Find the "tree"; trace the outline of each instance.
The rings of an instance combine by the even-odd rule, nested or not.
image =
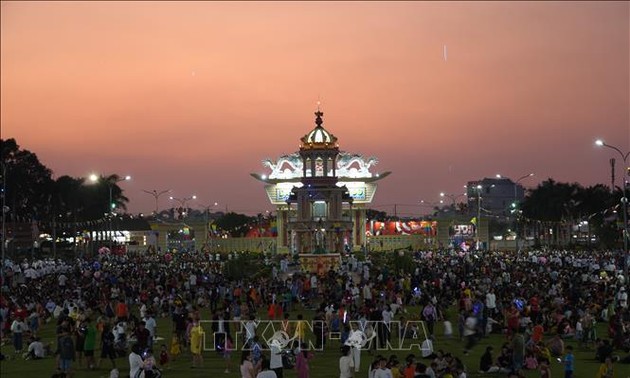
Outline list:
[[[233,212],[229,212],[219,217],[215,223],[218,229],[229,233],[233,237],[240,237],[245,236],[250,227],[250,223],[254,222],[257,219],[254,217],[250,217],[243,214],[238,214]]]
[[[541,183],[534,189],[530,191],[524,202],[522,207],[524,217],[534,220],[534,233],[537,240],[543,239],[554,244],[560,244],[567,233],[563,227],[562,222],[571,223],[571,219],[574,219],[574,212],[576,195],[580,188],[580,184],[559,183],[550,178]],[[551,235],[547,236],[546,230],[552,229]]]
[[[386,212],[372,209],[367,209],[366,212],[366,216],[367,220],[384,221],[385,221],[389,218]]]
[[[5,182],[6,186],[5,201],[9,209],[8,216],[14,221],[29,221],[33,219],[43,219],[50,214],[50,194],[53,189],[52,171],[40,162],[36,154],[20,148],[14,138],[4,140],[0,139],[1,161],[6,170]]]
[[[595,235],[603,247],[612,247],[619,240],[619,233],[614,224],[615,217],[611,217],[612,211],[622,195],[620,189],[611,194],[609,187],[600,184],[585,188],[576,183],[570,184],[557,182],[552,179],[548,179],[529,192],[522,206],[523,214],[534,231],[534,235],[537,241],[558,244],[567,242],[572,243],[572,228],[582,222],[587,220],[589,232]],[[587,237],[587,243],[592,242],[590,233]],[[547,234],[547,230],[552,230],[551,238]]]

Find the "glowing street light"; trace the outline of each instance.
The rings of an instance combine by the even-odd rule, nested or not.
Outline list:
[[[529,173],[520,177],[516,180],[511,180],[515,184],[513,185],[514,191],[514,200],[511,205],[514,216],[515,222],[515,241],[517,251],[518,249],[518,222],[517,195],[517,191],[518,185],[522,180],[526,179],[535,175],[534,173]],[[505,178],[501,175],[497,173],[496,178]]]
[[[112,238],[113,232],[112,227],[111,216],[114,212],[116,205],[113,201],[112,189],[114,185],[120,182],[132,180],[130,175],[126,175],[126,176],[119,178],[115,176],[112,176],[106,179],[108,185],[109,191],[109,201],[108,205],[109,225],[110,247],[110,252],[113,246],[113,236]],[[100,179],[100,177],[94,173],[89,175],[89,180],[94,183],[98,182]]]
[[[466,197],[467,195],[466,193],[457,195],[455,194],[450,194],[442,192],[439,193],[440,197],[444,197],[449,198],[452,202],[453,207],[455,205],[458,198],[462,197]]]
[[[626,175],[623,175],[623,188],[621,201],[623,208],[623,246],[624,244],[622,263],[624,266],[624,275],[627,282],[628,279],[628,240],[630,236],[628,233],[628,199],[627,190],[629,183]],[[619,153],[623,160],[625,169],[630,169],[628,163],[628,158],[630,154],[630,151],[624,153],[617,147],[607,144],[601,139],[596,139],[595,146],[604,147],[614,150]]]
[[[182,212],[180,215],[181,219],[185,216],[187,207],[186,208],[186,203],[191,200],[195,199],[198,197],[195,195],[189,196],[191,197],[178,198],[171,196],[169,198],[170,200],[178,202],[180,204],[180,208]]]
[[[154,213],[156,214],[157,217],[158,211],[158,200],[160,196],[171,191],[170,189],[166,190],[158,191],[154,189],[155,190],[147,191],[149,190],[144,190],[142,191],[151,195],[155,198],[155,209]]]

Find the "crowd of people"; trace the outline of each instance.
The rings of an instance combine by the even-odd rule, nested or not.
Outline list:
[[[575,368],[571,345],[565,345],[567,340],[575,340],[580,347],[593,349],[593,358],[602,362],[601,377],[608,377],[618,363],[630,363],[630,316],[625,278],[616,251],[579,251],[551,250],[459,252],[444,250],[407,252],[413,266],[402,268],[385,261],[401,257],[397,254],[368,256],[347,254],[339,268],[318,275],[297,271],[289,256],[265,258],[251,254],[270,273],[261,275],[249,274],[240,279],[228,279],[222,272],[226,259],[200,253],[176,254],[100,255],[90,259],[20,261],[4,260],[0,316],[2,339],[13,344],[14,353],[0,358],[55,358],[59,376],[70,376],[78,369],[117,369],[119,358],[129,358],[130,377],[158,377],[174,358],[190,357],[192,368],[204,367],[205,340],[212,340],[212,350],[224,357],[226,373],[233,371],[232,351],[242,352],[238,373],[244,378],[282,377],[287,365],[297,370],[300,378],[309,377],[309,363],[326,344],[329,334],[338,334],[342,344],[339,377],[355,377],[361,366],[361,349],[379,352],[391,338],[409,330],[404,324],[419,319],[427,327],[422,349],[401,361],[395,356],[377,356],[369,365],[369,378],[392,377],[465,377],[468,371],[497,372],[520,377],[525,369],[537,369],[542,377],[549,377],[549,364],[559,358],[569,373]],[[504,334],[505,342],[495,357],[493,347],[487,347],[477,367],[465,366],[458,355],[466,354],[490,333]],[[262,319],[284,320],[283,332],[291,338],[292,344],[272,345],[274,340],[262,339],[257,324]],[[463,350],[435,350],[437,328],[446,336],[465,340]],[[42,324],[56,323],[56,339],[43,343],[39,334]],[[157,319],[168,318],[173,326],[158,330]],[[301,322],[313,320],[313,327],[308,336]],[[355,331],[363,332],[363,343],[352,342]],[[598,335],[596,324],[606,324],[606,332]],[[310,350],[307,340],[312,341],[316,351]],[[236,339],[242,327],[243,340]],[[204,328],[204,320],[212,325]]]

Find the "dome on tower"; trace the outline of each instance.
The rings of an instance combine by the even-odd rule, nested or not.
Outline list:
[[[324,148],[338,148],[337,139],[334,135],[330,133],[324,128],[322,126],[323,121],[322,120],[323,112],[318,110],[315,114],[316,116],[316,127],[303,137],[301,139],[302,143],[301,148],[306,149],[311,149],[315,148],[319,149]]]

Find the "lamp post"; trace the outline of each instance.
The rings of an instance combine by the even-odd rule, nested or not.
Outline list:
[[[622,262],[624,270],[624,275],[627,282],[628,279],[628,262],[626,261],[628,258],[628,240],[629,236],[628,231],[628,198],[627,194],[628,180],[626,175],[621,175],[624,177],[623,180],[622,196],[621,201],[623,208],[623,252],[622,250],[623,255]],[[615,150],[622,158],[625,168],[628,169],[628,158],[630,154],[630,151],[624,153],[617,147],[607,144],[603,140],[599,139],[595,141],[596,146],[605,147]]]
[[[203,206],[204,211],[205,231],[205,240],[204,244],[205,244],[207,248],[208,244],[209,224],[209,214],[210,208],[216,207],[218,206],[218,202],[214,202],[213,204],[210,204],[206,206]]]
[[[475,188],[477,192],[477,216],[475,232],[476,238],[476,249],[479,250],[480,248],[480,235],[479,231],[481,223],[481,195],[482,185],[477,185]]]
[[[109,224],[109,239],[110,252],[113,248],[113,237],[112,220],[111,218],[115,210],[116,206],[113,202],[113,186],[120,182],[127,181],[131,180],[131,176],[127,175],[119,179],[117,176],[112,176],[107,179],[107,182],[109,190],[108,216]],[[97,175],[93,174],[88,178],[93,182],[98,182],[99,178]]]
[[[169,197],[170,200],[178,202],[182,211],[183,212],[185,212],[186,207],[186,203],[189,201],[197,198],[196,195],[191,195],[193,196],[181,198],[177,198],[172,196]],[[184,214],[182,213],[181,217],[183,218],[184,216]]]
[[[440,192],[440,197],[445,197],[450,199],[452,203],[452,206],[455,207],[456,203],[458,198],[462,197],[466,197],[467,195],[466,193],[458,195],[445,193],[446,192]]]
[[[518,243],[518,215],[517,196],[517,191],[518,185],[522,180],[526,179],[535,175],[534,173],[530,173],[520,177],[516,181],[512,180],[514,184],[513,185],[514,190],[513,195],[514,200],[511,206],[512,207],[512,211],[514,215],[515,231],[515,239],[516,251],[519,248]],[[502,178],[503,176],[497,173],[496,178]]]
[[[158,210],[158,200],[160,196],[171,191],[170,189],[168,190],[163,190],[158,192],[156,189],[150,191],[146,190],[144,190],[142,191],[151,195],[155,198],[155,210],[154,212],[157,218]]]

